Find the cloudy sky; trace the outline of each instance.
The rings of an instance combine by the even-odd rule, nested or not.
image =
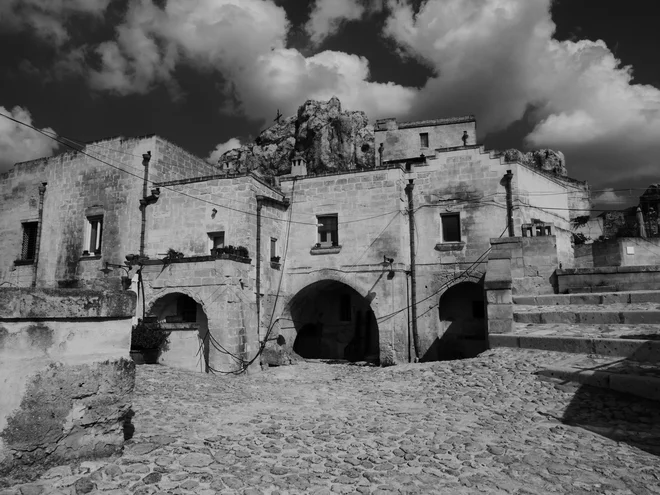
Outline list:
[[[630,193],[615,191],[630,187],[634,198],[650,182],[660,182],[660,67],[656,62],[660,39],[652,2],[644,0],[252,0],[0,0],[0,112],[54,133],[83,142],[119,135],[158,134],[205,158],[250,140],[271,123],[278,109],[290,116],[304,100],[340,97],[344,108],[366,111],[371,120],[392,116],[405,120],[476,114],[480,141],[491,149],[551,147],[564,151],[570,176],[589,181],[595,190],[611,190],[599,198],[616,208],[618,200],[630,201]],[[0,118],[0,170],[17,162],[57,152],[55,142]]]

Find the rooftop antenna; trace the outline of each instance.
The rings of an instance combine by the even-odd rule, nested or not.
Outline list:
[[[280,120],[283,115],[281,113],[279,109],[277,109],[277,114],[275,119],[273,120],[276,122],[279,124],[280,124]]]

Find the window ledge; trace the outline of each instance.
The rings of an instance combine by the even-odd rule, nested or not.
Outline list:
[[[78,259],[83,260],[98,260],[102,258],[101,254],[95,254],[93,255],[83,255]]]
[[[458,251],[462,250],[465,246],[465,242],[449,242],[445,243],[437,243],[435,246],[435,250],[444,252],[445,251]]]
[[[15,266],[32,265],[34,264],[34,259],[25,260],[21,259],[17,259],[19,260],[15,260],[14,263]]]
[[[323,247],[319,247],[315,246],[311,248],[310,253],[310,254],[315,255],[317,255],[336,254],[340,252],[342,247],[341,245],[336,245],[338,246]]]

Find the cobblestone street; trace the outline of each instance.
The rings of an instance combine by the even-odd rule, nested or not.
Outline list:
[[[470,360],[397,366],[386,368],[309,362],[294,366],[274,368],[245,378],[201,375],[154,366],[138,366],[133,437],[120,458],[53,468],[33,484],[16,486],[0,493],[87,493],[96,489],[109,493],[228,493],[386,493],[647,494],[660,493],[660,404],[635,397],[541,380],[532,373],[540,367],[561,359],[561,354],[531,350],[497,349]]]

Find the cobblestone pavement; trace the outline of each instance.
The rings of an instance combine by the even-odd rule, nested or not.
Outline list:
[[[532,372],[563,357],[557,353],[515,349],[494,349],[474,359],[379,368],[344,364],[303,363],[296,366],[275,368],[247,377],[208,376],[153,366],[138,367],[133,438],[120,458],[55,467],[34,483],[12,487],[0,494],[84,493],[88,492],[150,494],[370,493],[523,494],[660,494],[660,403],[604,391],[540,380]]]

